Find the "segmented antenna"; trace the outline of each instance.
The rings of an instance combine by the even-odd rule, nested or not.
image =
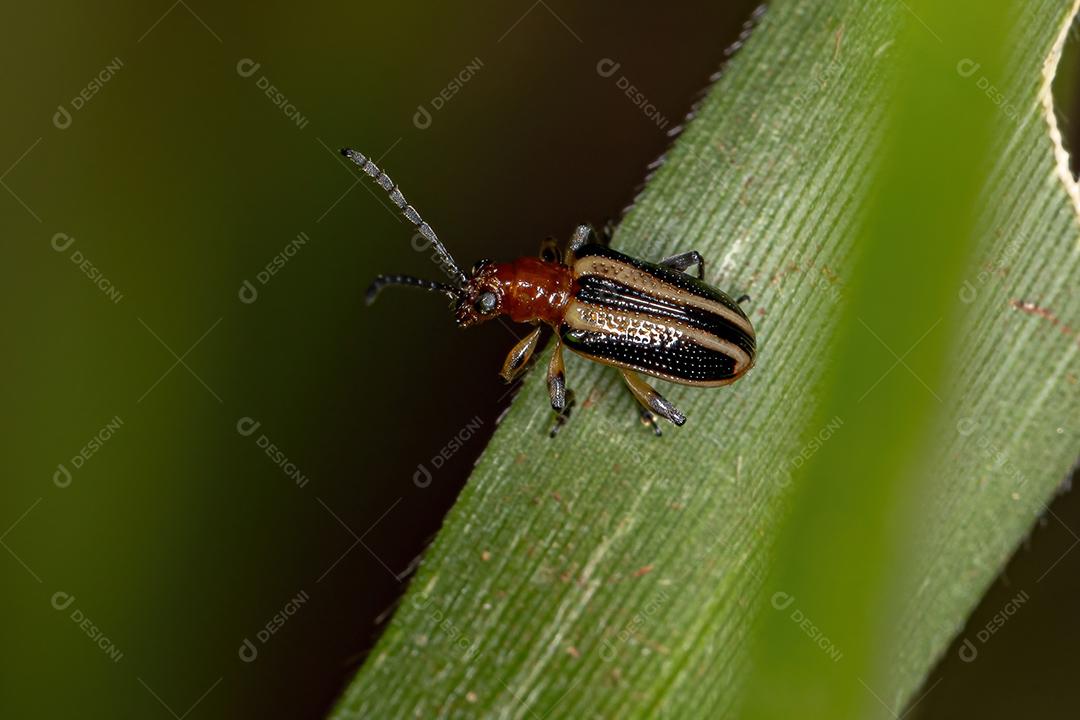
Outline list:
[[[455,301],[458,297],[458,290],[453,286],[446,284],[404,275],[378,275],[368,288],[365,294],[365,303],[370,306],[384,286],[392,285],[417,287],[425,290],[444,293]]]
[[[466,277],[429,224],[424,222],[414,207],[408,204],[403,194],[386,173],[381,170],[375,163],[357,151],[343,147],[341,154],[353,162],[389,194],[390,199],[402,212],[405,218],[417,227],[418,232],[430,242],[445,266],[450,270],[456,285],[460,287],[467,281]]]

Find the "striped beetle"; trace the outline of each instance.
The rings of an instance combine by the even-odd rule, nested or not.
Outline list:
[[[509,383],[524,371],[537,346],[543,323],[552,327],[557,341],[547,371],[548,392],[556,417],[551,436],[565,423],[574,401],[565,385],[563,346],[588,359],[616,367],[642,408],[642,420],[660,435],[656,414],[681,427],[687,417],[640,377],[646,375],[684,385],[715,387],[732,383],[746,373],[755,363],[756,341],[752,324],[735,299],[703,282],[705,259],[695,250],[651,263],[627,256],[597,242],[593,228],[581,224],[574,231],[560,261],[556,243],[551,238],[542,245],[539,258],[522,257],[505,264],[481,259],[467,276],[387,174],[363,154],[346,148],[340,152],[375,180],[433,248],[451,283],[442,283],[404,275],[378,275],[367,290],[366,302],[370,305],[384,286],[410,286],[445,294],[452,300],[457,326],[466,328],[505,314],[514,322],[536,324],[536,328],[509,351],[500,374]],[[696,264],[697,278],[684,272]]]

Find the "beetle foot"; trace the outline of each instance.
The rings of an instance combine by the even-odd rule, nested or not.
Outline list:
[[[654,413],[647,409],[641,407],[640,416],[640,420],[643,425],[651,429],[656,437],[662,436],[663,434],[658,422]]]
[[[565,401],[561,410],[556,412],[554,422],[549,432],[549,438],[555,438],[558,433],[564,425],[568,422],[572,409],[576,403],[572,389],[565,389]]]
[[[649,399],[652,411],[668,420],[677,426],[682,426],[686,421],[686,416],[676,407],[669,401],[658,393],[654,391]]]

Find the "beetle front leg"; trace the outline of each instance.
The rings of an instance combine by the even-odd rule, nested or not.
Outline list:
[[[698,269],[697,275],[698,279],[704,279],[705,265],[705,261],[701,254],[697,251],[691,251],[662,259],[658,264],[662,266],[669,267],[681,272],[685,272],[690,267],[697,265]]]
[[[568,420],[574,404],[573,393],[566,388],[565,377],[565,371],[562,352],[562,343],[558,339],[548,367],[547,380],[551,405],[556,414],[554,423],[548,435],[553,438]]]
[[[647,383],[635,372],[628,370],[620,370],[627,385],[642,406],[647,410],[668,420],[678,427],[686,422],[686,416]]]
[[[507,356],[500,372],[501,377],[508,383],[513,382],[525,368],[536,348],[542,327],[538,326],[514,346]]]

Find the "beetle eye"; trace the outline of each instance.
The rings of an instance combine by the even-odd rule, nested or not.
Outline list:
[[[482,292],[476,301],[474,307],[481,314],[486,315],[494,312],[497,306],[498,302],[496,295],[491,292]]]

